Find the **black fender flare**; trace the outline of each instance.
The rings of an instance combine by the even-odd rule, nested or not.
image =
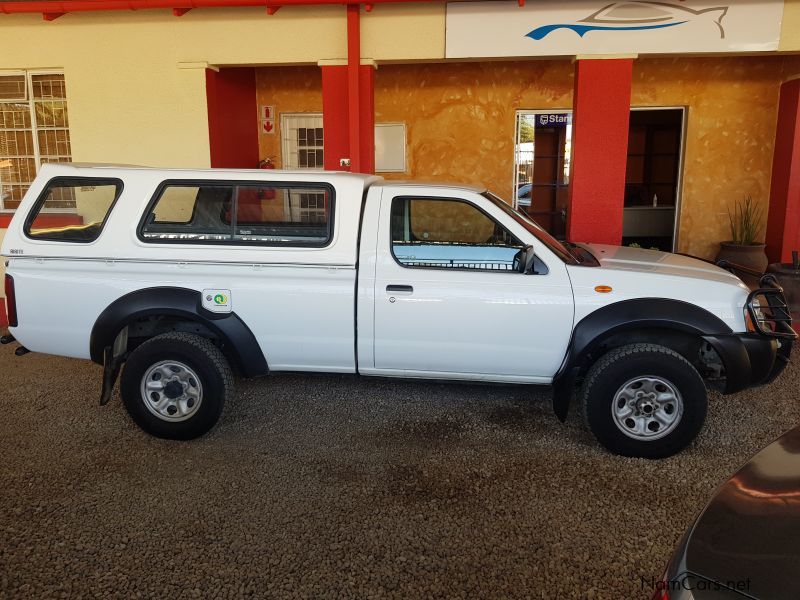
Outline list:
[[[203,308],[201,291],[174,287],[151,287],[128,293],[111,303],[98,317],[92,329],[90,340],[90,356],[95,363],[104,364],[104,352],[107,347],[112,346],[117,335],[126,326],[138,319],[150,316],[172,316],[179,317],[202,324],[223,342],[245,377],[255,377],[268,373],[268,365],[263,353],[253,333],[235,312],[225,313],[214,313]]]
[[[718,317],[705,309],[685,301],[660,298],[638,298],[616,302],[595,310],[578,322],[574,328],[564,361],[553,379],[553,408],[556,415],[562,422],[566,419],[576,379],[582,369],[589,354],[595,347],[610,336],[630,330],[651,329],[668,329],[702,337],[707,335],[728,334],[732,331],[728,325]]]

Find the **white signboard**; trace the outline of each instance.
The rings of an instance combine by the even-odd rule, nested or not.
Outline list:
[[[404,123],[375,123],[375,172],[406,172],[406,129]]]
[[[446,58],[539,56],[566,56],[592,54],[666,54],[704,52],[740,52],[773,51],[778,48],[784,4],[782,0],[725,0],[719,4],[689,0],[608,2],[601,0],[531,0],[521,8],[516,0],[508,1],[453,2],[447,4],[446,31]]]

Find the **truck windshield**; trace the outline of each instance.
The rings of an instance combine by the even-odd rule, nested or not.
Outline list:
[[[576,255],[570,247],[560,242],[545,230],[527,215],[515,209],[509,204],[491,192],[487,191],[481,194],[506,213],[546,246],[563,261],[570,264],[579,264],[583,261],[580,256]]]

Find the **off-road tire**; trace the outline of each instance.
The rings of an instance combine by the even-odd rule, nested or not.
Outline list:
[[[234,381],[231,369],[222,352],[208,339],[192,334],[180,332],[170,332],[151,338],[136,348],[127,359],[120,383],[121,394],[124,405],[131,418],[145,431],[157,437],[169,439],[184,440],[196,438],[208,432],[217,422],[227,399],[233,395]],[[146,405],[141,388],[143,379],[151,367],[162,361],[178,361],[187,366],[197,375],[202,387],[202,400],[194,413],[187,420],[176,422],[166,421],[153,414]]]
[[[613,349],[598,359],[588,372],[580,391],[580,398],[586,424],[600,443],[611,452],[624,456],[654,459],[664,458],[680,452],[693,441],[703,426],[707,410],[707,390],[699,373],[683,356],[666,347],[654,344],[638,343]],[[616,394],[624,384],[639,375],[662,378],[672,384],[681,395],[684,412],[673,430],[661,438],[649,440],[635,439],[622,432],[612,416],[612,408]]]

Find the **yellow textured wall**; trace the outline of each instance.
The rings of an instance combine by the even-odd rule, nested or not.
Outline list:
[[[392,65],[379,68],[375,78],[375,100],[376,122],[405,121],[407,128],[407,173],[384,174],[388,178],[407,178],[452,181],[485,185],[506,199],[510,198],[513,186],[513,150],[515,131],[515,111],[520,108],[571,108],[573,70],[570,61],[543,61],[409,65]]]
[[[786,75],[800,67],[799,57],[782,57],[663,59],[639,59],[634,64],[632,102],[633,106],[689,106],[685,147],[683,191],[679,233],[679,251],[706,257],[714,257],[718,241],[730,239],[727,208],[748,193],[766,211],[768,205],[771,169],[777,118],[779,88]]]
[[[688,106],[678,250],[710,258],[716,253],[718,242],[729,237],[727,213],[728,205],[748,193],[766,210],[768,200],[779,88],[786,75],[800,70],[800,56],[641,59],[634,62],[632,106]],[[516,109],[571,108],[574,65],[564,60],[403,65],[382,65],[375,74],[375,122],[402,121],[407,125],[407,172],[382,175],[388,178],[408,178],[483,184],[508,199],[512,193],[514,125]],[[315,68],[271,68],[258,71],[259,102],[274,104],[279,112],[321,112],[321,84]],[[280,155],[279,135],[261,137],[262,154]]]

